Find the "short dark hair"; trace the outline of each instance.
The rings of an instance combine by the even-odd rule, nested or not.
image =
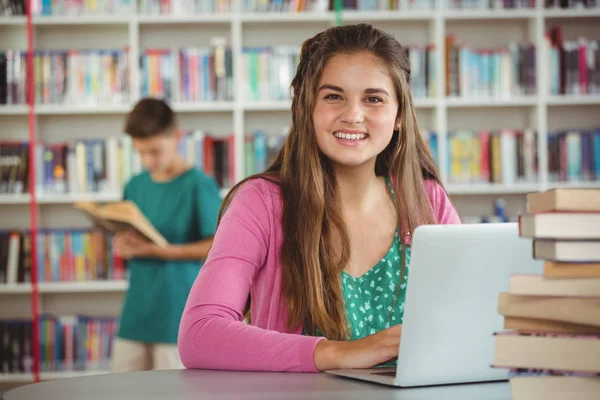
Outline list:
[[[160,99],[150,98],[143,98],[137,103],[127,117],[124,130],[124,132],[133,138],[148,138],[167,133],[176,127],[176,121],[175,114],[166,102]]]

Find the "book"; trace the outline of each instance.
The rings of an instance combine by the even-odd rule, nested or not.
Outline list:
[[[498,312],[505,317],[529,318],[568,323],[600,327],[600,298],[596,297],[562,297],[544,296],[516,295],[502,292],[499,297]]]
[[[570,263],[565,263],[549,261],[544,261],[544,267],[543,276],[547,278],[600,278],[600,263],[580,263],[576,264]]]
[[[535,259],[547,260],[565,262],[595,262],[600,261],[600,247],[597,241],[554,240],[550,239],[546,240],[540,240],[536,239],[533,243],[533,255]]]
[[[512,399],[597,399],[600,387],[600,246],[600,232],[594,225],[600,224],[600,191],[591,189],[554,189],[528,195],[526,214],[519,215],[519,237],[532,239],[533,258],[544,260],[543,271],[539,274],[514,274],[509,277],[509,291],[500,293],[498,300],[498,312],[504,319],[504,331],[494,334],[495,353],[493,367],[510,369],[509,377]],[[589,179],[592,175],[583,173],[590,170],[589,153],[586,162],[573,162],[580,157],[580,151],[576,148],[573,160],[561,152],[559,173],[562,179]],[[556,161],[556,157],[549,153],[549,167]],[[565,141],[560,145],[569,147]],[[575,136],[568,139],[575,142]]]
[[[133,230],[148,240],[159,246],[163,247],[168,244],[166,240],[147,219],[134,203],[130,201],[121,201],[100,206],[91,202],[75,202],[74,207],[88,216],[98,228],[102,229],[108,233],[113,234],[124,231]]]
[[[495,334],[495,352],[493,365],[497,367],[516,368],[532,368],[553,369],[584,372],[600,372],[600,357],[596,356],[600,353],[600,338],[595,335],[570,335],[538,334],[522,334],[511,332]]]
[[[527,210],[529,214],[533,214],[545,212],[559,211],[588,212],[594,212],[600,210],[600,190],[596,189],[551,189],[543,192],[531,193],[527,195]]]
[[[551,212],[542,213],[519,216],[519,233],[521,237],[529,238],[548,239],[579,239],[583,240],[592,239],[600,240],[600,213]]]
[[[559,296],[582,297],[600,297],[600,279],[579,278],[565,279],[549,279],[539,275],[516,274],[509,276],[509,293],[516,295],[543,296]]]
[[[562,322],[543,319],[522,317],[516,317],[504,316],[504,329],[517,331],[523,333],[553,333],[576,334],[600,334],[600,326],[583,325],[575,323]]]

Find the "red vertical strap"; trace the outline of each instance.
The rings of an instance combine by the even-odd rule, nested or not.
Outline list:
[[[38,227],[37,224],[37,200],[35,191],[36,183],[36,163],[35,150],[37,145],[36,138],[36,125],[34,87],[34,67],[33,63],[34,43],[31,4],[32,0],[26,0],[26,33],[27,37],[26,70],[27,76],[26,83],[28,110],[29,161],[30,224],[31,240],[32,293],[31,297],[32,317],[32,342],[33,364],[33,372],[34,382],[40,382],[39,326],[39,302],[38,279],[37,240]]]

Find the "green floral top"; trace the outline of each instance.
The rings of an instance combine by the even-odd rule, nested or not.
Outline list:
[[[349,340],[355,340],[360,339],[398,324],[402,324],[410,260],[410,247],[402,245],[397,229],[392,245],[384,257],[374,266],[363,275],[356,278],[342,271],[342,286],[348,323]],[[400,280],[402,252],[405,252],[405,266],[402,280]],[[386,181],[394,199],[396,199],[390,181],[386,177]],[[321,332],[317,329],[316,336],[322,336]]]
[[[395,325],[402,323],[410,261],[410,247],[404,247],[406,266],[401,284],[399,278],[400,274],[401,254],[403,247],[396,232],[392,246],[380,262],[360,277],[355,278],[342,271],[342,285],[349,328],[351,335],[350,340],[360,339]]]

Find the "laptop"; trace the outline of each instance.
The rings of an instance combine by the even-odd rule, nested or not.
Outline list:
[[[517,223],[498,223],[494,224],[428,225],[418,227],[414,232],[411,253],[411,259],[397,368],[387,368],[340,370],[326,371],[331,374],[400,387],[407,387],[484,382],[508,380],[508,370],[491,368],[494,353],[493,332],[503,331],[503,317],[497,312],[499,292],[508,291],[510,274],[538,274],[542,272],[542,261],[532,259],[532,240],[519,237]]]

